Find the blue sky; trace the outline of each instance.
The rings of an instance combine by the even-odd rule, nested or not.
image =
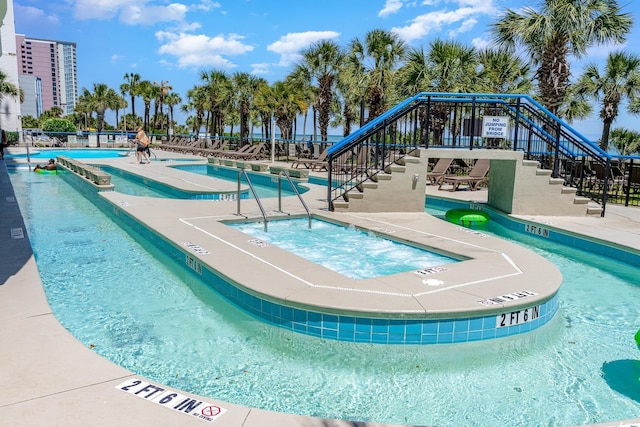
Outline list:
[[[166,81],[185,100],[187,90],[199,84],[199,72],[217,69],[229,72],[244,71],[263,77],[271,82],[281,79],[292,70],[300,51],[320,39],[333,39],[342,46],[376,28],[396,31],[409,45],[427,47],[434,38],[453,39],[479,47],[487,46],[490,40],[489,27],[506,7],[517,9],[525,5],[536,6],[536,1],[480,0],[316,0],[306,1],[270,0],[14,0],[16,32],[32,37],[76,42],[79,88],[92,88],[93,83],[105,83],[118,91],[126,73],[135,72],[143,79],[157,82]],[[602,46],[591,49],[586,59],[572,62],[572,75],[578,76],[586,62],[603,62],[609,51],[619,49],[640,54],[640,1],[622,0],[623,10],[633,14],[635,23],[628,42],[622,46]],[[598,139],[602,128],[596,111],[592,119],[574,123],[575,128],[591,139]],[[613,127],[621,126],[640,131],[637,117],[630,117],[622,112]],[[175,117],[180,123],[185,119],[183,115]],[[136,113],[143,107],[136,104]]]

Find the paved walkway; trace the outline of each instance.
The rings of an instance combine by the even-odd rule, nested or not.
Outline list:
[[[0,390],[0,425],[33,426],[202,425],[203,421],[173,410],[163,409],[144,399],[135,398],[115,387],[134,377],[130,372],[96,355],[93,351],[77,341],[58,323],[47,303],[38,271],[28,240],[19,235],[25,228],[8,176],[4,161],[0,161],[0,315],[0,376],[3,386]],[[527,218],[573,232],[611,241],[617,244],[639,249],[640,209],[609,206],[606,218]],[[228,410],[217,423],[226,427],[287,426],[381,426],[375,423],[363,423],[305,417],[253,409],[183,393],[189,397],[223,407]],[[473,193],[460,191],[455,193],[446,192],[445,196],[481,201],[483,191]],[[427,193],[438,191],[428,187]],[[621,425],[613,422],[602,425]]]

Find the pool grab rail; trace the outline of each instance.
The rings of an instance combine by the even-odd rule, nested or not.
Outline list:
[[[312,216],[310,211],[290,177],[289,172],[284,168],[278,175],[278,211],[282,213],[282,195],[281,176],[284,175],[288,181],[304,208],[307,214],[308,218],[308,228],[311,229],[312,220]]]
[[[245,169],[241,169],[238,173],[237,184],[238,182],[237,193],[237,216],[245,216],[241,214],[241,178],[243,174],[253,195],[257,203],[263,217],[264,223],[264,231],[267,232],[268,225],[268,221],[266,212],[263,207],[259,197],[258,196]]]

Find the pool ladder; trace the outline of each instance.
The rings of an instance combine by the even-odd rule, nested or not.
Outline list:
[[[242,217],[241,210],[241,181],[242,175],[246,180],[248,185],[257,203],[262,215],[264,222],[264,231],[268,231],[268,220],[266,212],[256,191],[245,169],[241,169],[238,173],[237,184],[238,182],[237,197],[237,215]],[[312,217],[311,212],[301,196],[297,188],[292,181],[288,171],[284,170],[278,174],[278,211],[282,212],[282,178],[283,174],[290,184],[292,189],[299,199],[307,214],[308,220],[308,226],[311,230]]]

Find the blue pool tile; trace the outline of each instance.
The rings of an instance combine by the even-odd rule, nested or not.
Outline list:
[[[367,343],[371,343],[371,334],[369,333],[360,333],[356,332],[355,335],[355,341],[358,342]]]
[[[454,321],[448,320],[440,320],[439,323],[438,333],[441,334],[452,333],[454,330]]]
[[[453,334],[451,333],[440,333],[439,335],[438,333],[437,342],[438,344],[442,344],[453,343]]]
[[[482,318],[474,318],[469,321],[469,331],[482,331],[483,327],[484,319]]]
[[[422,335],[421,342],[423,344],[437,344],[437,342],[438,336],[434,334],[430,334],[426,335]]]
[[[465,330],[465,332],[455,332],[453,335],[453,342],[459,343],[462,342],[467,342],[468,340],[468,334]]]
[[[371,336],[371,342],[373,343],[386,344],[388,340],[388,334],[384,334],[374,333]]]
[[[312,312],[308,312],[307,318],[308,317],[307,323],[308,321],[309,325],[311,325],[318,326],[318,327],[322,326],[322,316],[320,313]]]
[[[422,332],[422,323],[417,321],[407,321],[406,324],[406,334],[407,336],[416,335],[420,335]]]
[[[425,334],[436,334],[438,333],[438,329],[439,323],[438,321],[426,321],[422,326],[422,333]]]
[[[383,334],[387,335],[389,332],[389,320],[385,319],[373,319],[372,324],[372,332],[376,334]]]
[[[361,318],[356,320],[356,322],[355,326],[356,332],[365,334],[370,335],[372,331],[372,320],[367,318]]]
[[[483,332],[481,331],[470,331],[468,335],[468,339],[467,339],[469,342],[474,341],[478,341],[483,339]]]
[[[302,322],[306,323],[308,319],[308,312],[298,309],[294,309],[293,316],[294,323],[295,322]]]
[[[324,329],[337,330],[338,330],[338,316],[326,314],[322,316],[322,326]]]
[[[322,337],[328,339],[338,339],[338,330],[324,329],[322,331]]]
[[[454,323],[454,332],[457,333],[466,333],[469,329],[469,320],[467,319],[462,319],[460,320],[455,320]]]
[[[354,317],[348,316],[339,316],[339,329],[342,330],[348,330],[355,331],[356,329],[356,320]]]
[[[346,330],[340,329],[338,333],[338,337],[340,340],[347,341],[353,341],[355,337],[355,331],[351,330]]]
[[[389,334],[391,335],[404,336],[405,334],[405,321],[392,320],[390,321],[389,322]]]

